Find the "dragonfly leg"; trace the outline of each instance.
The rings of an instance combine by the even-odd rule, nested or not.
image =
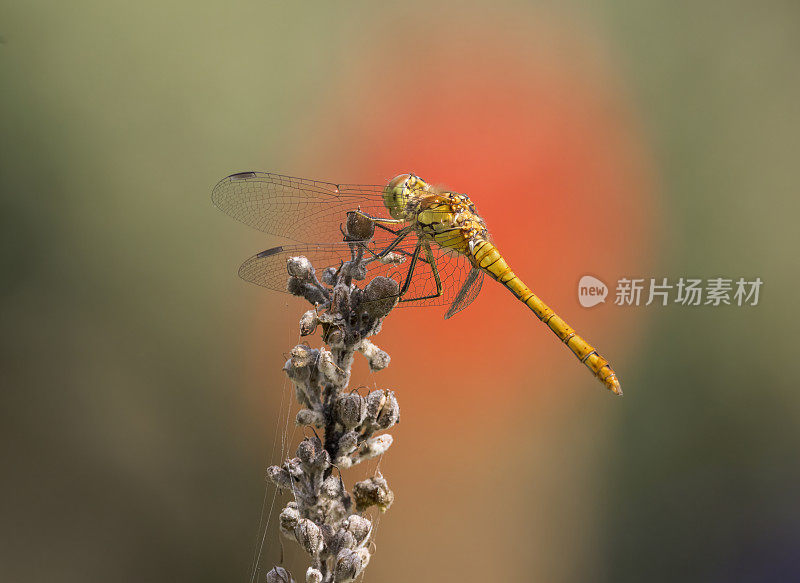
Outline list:
[[[356,211],[350,211],[371,220],[377,224],[398,224],[408,222],[402,219],[390,219],[382,217],[374,217],[357,209]]]
[[[416,249],[412,261],[403,289],[400,293],[401,298],[400,301],[414,301],[439,297],[443,294],[443,288],[439,272],[434,258],[429,243],[421,243]],[[430,265],[433,274],[437,289],[435,294],[411,298],[402,298],[410,285],[414,266],[421,247],[425,250],[425,256],[422,260]]]
[[[409,225],[398,232],[396,237],[386,248],[381,251],[377,252],[368,249],[366,250],[374,256],[369,260],[371,261],[378,260],[383,258],[387,255],[404,239],[413,231],[413,227]]]

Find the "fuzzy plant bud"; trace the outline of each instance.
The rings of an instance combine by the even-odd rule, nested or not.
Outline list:
[[[293,579],[288,571],[282,567],[278,566],[274,566],[267,574],[266,577],[266,583],[294,583],[294,579]]]
[[[306,583],[322,583],[323,579],[323,575],[321,571],[313,567],[309,567],[306,572]]]
[[[360,453],[362,457],[366,459],[383,455],[393,443],[393,437],[389,434],[382,434],[367,440],[364,445]]]
[[[356,483],[353,489],[353,496],[356,503],[357,512],[362,512],[372,506],[376,506],[384,513],[391,505],[394,499],[394,494],[389,488],[387,482],[379,472],[376,476]]]
[[[336,557],[336,562],[334,574],[334,581],[337,583],[346,583],[354,580],[359,575],[363,568],[363,561],[361,555],[357,552],[353,550],[345,548],[340,551]]]
[[[281,531],[286,537],[295,540],[295,531],[300,519],[300,515],[295,502],[290,502],[282,511],[279,517],[279,526]]]
[[[374,236],[375,226],[374,221],[360,213],[351,211],[347,213],[346,227],[345,231],[348,239],[355,241],[365,241],[370,239]]]
[[[335,361],[331,352],[321,348],[319,352],[318,366],[319,370],[327,381],[336,384],[344,385],[348,379],[349,373],[338,366]]]
[[[380,371],[388,366],[390,362],[390,355],[376,346],[370,341],[364,338],[357,348],[364,356],[367,360],[371,371],[374,372]]]
[[[319,322],[317,315],[316,310],[309,310],[304,313],[300,320],[300,332],[301,336],[307,336],[313,333],[316,329]]]
[[[330,499],[340,498],[345,494],[342,482],[340,478],[332,474],[327,478],[324,481],[321,487],[321,496],[324,496]]]
[[[298,257],[290,257],[287,261],[287,270],[290,275],[302,281],[308,281],[313,278],[315,271],[310,261],[306,257],[300,256]]]
[[[363,303],[363,308],[368,316],[373,319],[381,319],[388,315],[398,302],[400,289],[398,283],[393,279],[381,276],[377,276],[364,288]]]
[[[307,465],[314,465],[317,461],[318,456],[324,451],[322,443],[317,436],[304,439],[298,446],[296,453],[301,462]]]
[[[338,451],[340,456],[347,456],[355,450],[358,444],[359,434],[355,431],[348,431],[342,435],[338,443]]]
[[[299,344],[293,348],[290,353],[291,357],[288,363],[290,367],[295,369],[308,367],[314,364],[318,358],[320,351],[303,344]]]
[[[278,488],[287,489],[291,489],[291,477],[288,471],[284,468],[274,465],[267,468],[266,475],[268,480],[275,484]]]
[[[305,426],[324,427],[325,423],[325,417],[323,413],[309,409],[301,409],[297,414],[295,422],[298,426]]]
[[[302,517],[298,522],[294,530],[295,538],[302,548],[308,553],[314,555],[318,553],[322,548],[323,540],[322,533],[319,527],[312,521]]]
[[[321,278],[322,283],[329,286],[333,287],[336,283],[338,272],[337,268],[330,267],[325,269],[322,273]]]
[[[351,429],[361,424],[364,419],[366,413],[366,409],[364,399],[356,393],[351,393],[339,396],[336,402],[336,411],[338,419],[346,428]]]

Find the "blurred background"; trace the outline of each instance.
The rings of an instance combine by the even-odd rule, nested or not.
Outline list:
[[[615,364],[626,395],[615,399],[508,293],[488,280],[473,307],[445,323],[436,309],[394,311],[375,341],[394,358],[389,368],[372,376],[359,364],[353,383],[397,390],[403,415],[381,468],[397,498],[380,523],[366,581],[786,581],[800,579],[800,462],[800,397],[796,389],[797,186],[799,9],[797,3],[584,1],[528,3],[500,0],[491,3],[405,2],[399,8],[378,3],[6,2],[0,22],[0,155],[2,292],[2,477],[0,575],[4,581],[246,581],[257,544],[265,465],[281,462],[280,412],[293,398],[280,367],[297,339],[302,301],[248,285],[235,276],[240,260],[279,242],[236,223],[213,207],[208,196],[216,181],[237,170],[263,170],[332,181],[378,183],[407,170],[471,195],[508,260],[533,289]],[[576,281],[589,273],[612,286],[621,277],[761,278],[765,284],[757,307],[579,306]],[[282,555],[273,513],[261,561],[268,570]],[[305,561],[294,544],[285,544],[285,564],[302,580]],[[303,431],[290,429],[285,436],[293,450]]]

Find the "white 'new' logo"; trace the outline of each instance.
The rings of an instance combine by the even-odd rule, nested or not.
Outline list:
[[[578,297],[580,304],[584,307],[588,308],[604,302],[608,294],[608,287],[601,280],[589,275],[585,275],[580,280],[578,284]]]

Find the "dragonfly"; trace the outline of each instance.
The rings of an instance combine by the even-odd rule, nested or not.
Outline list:
[[[263,232],[292,240],[295,244],[273,247],[251,257],[240,266],[239,275],[245,280],[276,291],[287,292],[286,260],[292,257],[305,256],[318,268],[337,268],[352,257],[353,242],[348,239],[342,226],[353,213],[369,220],[374,228],[368,239],[360,243],[375,260],[369,264],[370,274],[395,278],[399,288],[399,306],[446,306],[446,320],[468,306],[478,297],[485,274],[500,283],[531,310],[611,392],[622,395],[619,379],[608,361],[523,283],[493,244],[485,223],[468,196],[432,185],[412,173],[400,174],[383,185],[339,184],[261,172],[248,171],[232,174],[221,180],[213,189],[212,202],[229,216]]]

